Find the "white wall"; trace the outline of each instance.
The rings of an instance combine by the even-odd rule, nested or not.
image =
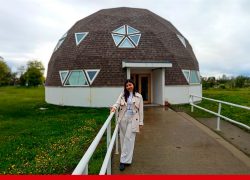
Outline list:
[[[202,85],[191,85],[189,88],[189,94],[194,95],[201,96],[202,98]],[[200,98],[195,98],[197,97],[193,98],[194,102],[203,100]]]
[[[164,97],[163,99],[164,94],[165,78],[164,80],[165,74],[164,69],[160,68],[162,69],[156,69],[152,71],[152,80],[153,92],[152,90],[153,95],[153,99],[152,103],[157,104],[164,105]]]
[[[47,103],[65,106],[70,106],[91,107],[108,107],[114,104],[116,100],[122,91],[124,87],[98,87],[100,88],[94,87],[62,87],[45,87],[45,99]]]
[[[93,88],[87,87],[45,87],[45,99],[47,103],[65,106],[69,106],[92,107],[108,107],[114,104],[119,95],[123,91],[123,87],[91,87]],[[189,103],[189,95],[192,94],[202,96],[202,85],[184,85],[182,86],[165,86],[163,92],[164,96],[163,100],[168,102],[172,104],[180,104]],[[157,102],[160,102],[160,95],[157,83],[159,84],[159,82],[155,82],[159,78],[154,78],[153,84],[155,89],[153,90],[154,94],[153,103],[162,104]],[[194,98],[194,101],[200,101],[200,98]],[[156,75],[161,73],[155,72]]]
[[[165,101],[167,101],[171,104],[182,104],[189,103],[189,98],[190,94],[201,96],[202,96],[202,85],[176,85],[174,86],[165,86],[165,93],[164,91],[165,97]],[[194,98],[194,101],[199,101],[202,99],[198,98]]]

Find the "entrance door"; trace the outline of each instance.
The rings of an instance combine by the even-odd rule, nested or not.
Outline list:
[[[143,97],[143,100],[145,104],[151,103],[151,78],[150,74],[133,74],[132,73],[131,78],[135,83],[135,90],[140,93]]]

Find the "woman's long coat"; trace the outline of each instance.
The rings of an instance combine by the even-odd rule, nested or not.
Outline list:
[[[143,125],[143,99],[141,94],[137,93],[136,92],[134,97],[133,95],[132,102],[133,102],[132,109],[134,115],[132,117],[132,132],[139,132],[139,125]],[[113,106],[116,110],[117,109],[119,108],[118,115],[118,124],[122,119],[127,109],[127,103],[125,100],[124,93],[121,93],[117,101],[116,102]]]

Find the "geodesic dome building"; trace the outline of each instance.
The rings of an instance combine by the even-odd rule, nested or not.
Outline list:
[[[59,40],[49,61],[47,75],[45,91],[46,95],[46,102],[53,104],[73,106],[98,107],[106,107],[112,105],[123,89],[123,84],[126,79],[133,79],[136,84],[136,90],[143,95],[144,103],[148,103],[164,105],[167,102],[173,104],[177,104],[188,103],[190,94],[201,95],[202,91],[200,80],[199,65],[191,46],[186,38],[168,21],[153,13],[146,9],[128,8],[115,8],[101,10],[75,23]]]

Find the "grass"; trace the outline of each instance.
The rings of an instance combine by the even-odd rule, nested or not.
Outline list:
[[[230,102],[232,103],[250,107],[250,88],[243,88],[241,89],[215,89],[203,90],[203,96],[219,100]],[[221,114],[232,119],[243,123],[249,126],[250,126],[250,111],[248,110],[243,109],[227,105],[222,104]],[[184,111],[190,115],[196,118],[206,118],[215,117],[212,115],[204,111],[194,108],[194,112],[192,114],[190,105],[176,105],[172,106],[174,109]],[[202,100],[202,102],[198,104],[200,106],[213,111],[216,112],[218,111],[218,103],[206,100]]]
[[[105,121],[109,113],[108,109],[104,108],[90,108],[66,107],[51,105],[44,102],[44,87],[34,88],[2,87],[0,89],[0,174],[71,174],[73,170]],[[250,89],[241,89],[229,90],[212,89],[203,91],[203,96],[230,102],[243,105],[250,107]],[[250,126],[250,112],[245,110],[224,105],[222,107],[222,114],[246,124]],[[94,155],[90,161],[89,170],[90,175],[98,173],[106,151],[106,141],[104,137],[102,141]],[[176,109],[183,110],[192,116],[197,117],[214,117],[210,114],[195,108],[194,114],[190,112],[190,105],[172,106]],[[216,112],[218,107],[217,103],[204,100],[199,105]],[[41,107],[48,109],[44,110],[40,110]]]
[[[44,87],[35,88],[1,87],[0,90],[0,174],[71,174],[77,164],[110,113],[107,108],[91,108],[65,107],[47,104],[44,100]],[[106,143],[105,138],[90,161],[89,170],[89,174],[98,173],[100,166],[105,154]],[[48,109],[40,110],[41,107]]]

